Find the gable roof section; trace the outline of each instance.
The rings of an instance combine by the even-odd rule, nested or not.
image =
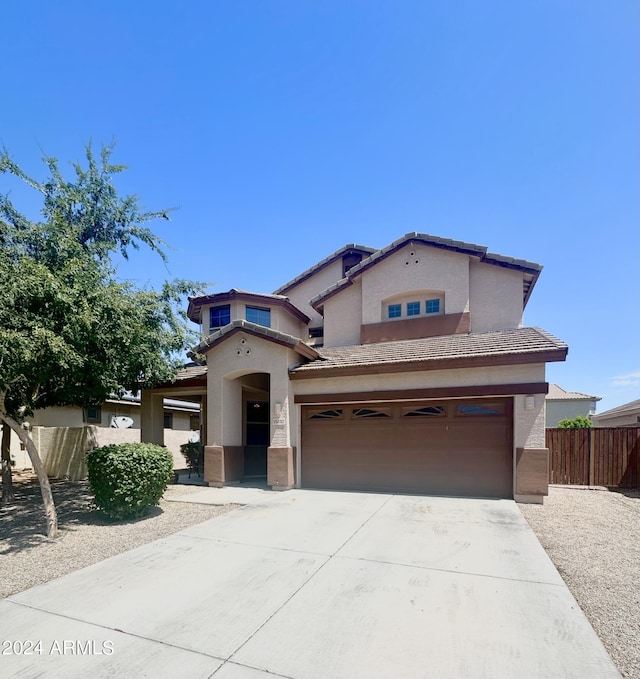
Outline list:
[[[202,387],[206,388],[207,384],[207,365],[191,364],[185,366],[178,372],[173,380],[156,385],[153,389],[165,389],[179,387],[183,388],[188,387]]]
[[[594,419],[600,420],[601,419],[606,419],[612,417],[616,417],[625,415],[640,414],[640,399],[619,406],[609,410],[594,415]]]
[[[318,352],[300,339],[282,332],[243,320],[234,320],[199,343],[188,355],[192,358],[199,354],[205,354],[217,345],[238,332],[243,332],[291,348],[305,358],[312,360],[319,358]]]
[[[523,285],[523,308],[527,301],[543,267],[538,264],[493,253],[488,253],[485,246],[453,240],[416,232],[412,232],[407,234],[363,260],[349,271],[347,276],[311,300],[310,304],[315,309],[319,311],[326,300],[339,292],[345,287],[352,284],[355,278],[379,262],[408,244],[415,242],[450,251],[476,257],[482,262],[523,272],[524,276]]]
[[[311,267],[290,281],[279,287],[273,294],[280,295],[294,287],[343,256],[352,252],[356,252],[366,257],[375,253],[376,249],[353,243],[344,246]]]
[[[259,304],[280,306],[284,308],[292,315],[305,324],[309,324],[310,318],[299,309],[291,303],[287,297],[283,295],[254,293],[233,288],[226,292],[189,298],[189,303],[187,313],[188,318],[194,322],[201,323],[201,311],[203,306],[222,303],[235,300],[251,302]]]
[[[557,384],[550,384],[547,396],[547,400],[580,400],[597,401],[601,400],[601,397],[589,395],[578,392],[568,392],[563,389]]]
[[[357,375],[484,366],[550,362],[565,360],[568,350],[565,343],[539,328],[520,328],[516,329],[477,333],[441,336],[422,339],[317,349],[321,359],[298,366],[290,374],[291,379],[302,379],[343,375]]]

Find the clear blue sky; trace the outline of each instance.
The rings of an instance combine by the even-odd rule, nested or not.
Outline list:
[[[82,160],[84,144],[117,141],[115,159],[131,168],[118,180],[122,193],[137,193],[147,208],[179,207],[171,223],[160,221],[152,227],[172,246],[170,272],[147,253],[136,254],[121,274],[155,285],[169,275],[213,282],[212,292],[236,287],[268,293],[348,241],[380,248],[407,232],[416,231],[487,245],[492,252],[533,260],[545,267],[525,313],[525,323],[542,327],[570,344],[568,362],[549,366],[547,379],[567,389],[603,396],[598,412],[640,397],[639,31],[640,11],[637,0],[454,0],[450,2],[394,0],[231,0],[175,2],[5,0],[2,9],[0,139],[22,167],[43,179],[42,151],[63,161]],[[15,201],[26,211],[33,196],[14,189]]]

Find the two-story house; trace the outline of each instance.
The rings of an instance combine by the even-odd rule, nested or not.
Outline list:
[[[539,328],[523,327],[523,311],[541,271],[540,264],[489,253],[486,247],[412,232],[380,250],[348,244],[269,295],[235,290],[190,299],[188,316],[201,326],[204,339],[193,351],[193,358],[206,357],[206,366],[187,367],[171,385],[143,393],[143,438],[156,441],[161,434],[156,417],[161,396],[201,399],[204,413],[205,478],[211,486],[233,483],[252,475],[266,474],[269,486],[284,489],[293,487],[499,497],[541,502],[548,485],[548,452],[545,448],[545,362],[566,360],[567,345]]]

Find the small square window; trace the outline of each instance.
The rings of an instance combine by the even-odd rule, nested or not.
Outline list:
[[[100,424],[102,419],[101,407],[88,407],[84,409],[84,421],[88,423]]]
[[[210,308],[210,331],[214,331],[230,323],[230,305],[221,306]]]
[[[163,425],[164,429],[173,429],[173,413],[167,412],[165,412],[164,415],[163,421]]]
[[[407,316],[415,316],[420,314],[420,309],[421,303],[419,302],[411,302],[407,303]]]
[[[267,308],[263,308],[247,306],[246,309],[246,320],[261,326],[270,327],[270,317],[271,311]]]
[[[440,299],[432,299],[430,300],[426,300],[426,313],[428,314],[435,313],[439,313],[440,307]]]
[[[401,317],[401,305],[399,304],[391,304],[388,308],[388,317],[391,318],[397,318]]]

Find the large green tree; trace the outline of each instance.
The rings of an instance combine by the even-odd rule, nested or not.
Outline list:
[[[42,460],[23,423],[36,409],[52,406],[85,406],[101,404],[110,394],[147,387],[172,378],[180,365],[179,355],[193,340],[182,308],[183,296],[201,291],[201,286],[187,281],[165,282],[161,290],[139,288],[130,282],[118,280],[111,256],[127,256],[143,243],[164,259],[163,244],[145,224],[151,220],[168,217],[167,212],[143,212],[135,196],[120,197],[112,180],[125,166],[111,164],[112,147],[103,147],[98,159],[89,145],[86,149],[86,165],[74,164],[71,180],[66,178],[55,158],[44,158],[50,176],[42,183],[25,174],[5,150],[0,155],[0,171],[22,180],[42,196],[42,221],[32,221],[19,211],[5,192],[0,199],[0,420],[14,430],[26,448],[39,479],[45,507],[48,535],[53,538],[57,531],[57,518],[51,489]]]

